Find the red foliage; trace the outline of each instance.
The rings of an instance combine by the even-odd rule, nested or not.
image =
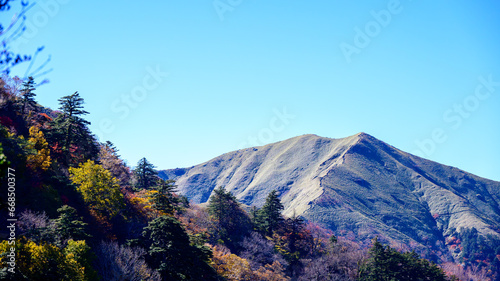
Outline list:
[[[63,195],[60,196],[62,203],[63,201],[63,205],[67,205],[69,202],[69,200],[67,196]]]
[[[57,141],[52,147],[51,145],[51,151],[56,154],[58,154],[62,153],[62,148]]]
[[[9,128],[14,126],[14,124],[11,118],[10,118],[6,116],[0,116],[0,123],[5,126]]]
[[[446,243],[447,245],[452,244],[457,244],[457,238],[453,236],[446,238]]]

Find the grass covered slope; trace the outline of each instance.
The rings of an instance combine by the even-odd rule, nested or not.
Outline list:
[[[294,212],[310,220],[324,224],[334,231],[350,232],[360,239],[366,239],[378,235],[390,241],[401,243],[430,251],[447,251],[444,239],[462,228],[476,228],[483,236],[488,234],[499,236],[500,212],[500,183],[478,177],[458,169],[420,158],[399,150],[365,133],[360,133],[353,136],[341,139],[324,138],[314,135],[305,135],[272,144],[230,152],[199,165],[188,168],[162,171],[159,176],[176,180],[180,192],[195,202],[202,203],[207,201],[214,188],[224,186],[246,205],[262,206],[266,195],[273,190],[278,190],[285,209],[283,214],[290,215]]]

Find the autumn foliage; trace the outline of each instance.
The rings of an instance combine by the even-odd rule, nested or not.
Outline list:
[[[117,215],[124,206],[123,197],[118,184],[116,178],[112,177],[110,172],[102,167],[103,166],[94,163],[94,161],[88,160],[88,161],[80,165],[76,168],[70,167],[69,169],[71,181],[76,185],[78,191],[91,209],[108,218],[112,218]]]
[[[6,272],[7,254],[12,246],[7,239],[0,242],[0,279],[21,280],[168,280],[266,281],[355,280],[365,273],[371,278],[373,269],[379,266],[367,252],[369,246],[358,244],[347,229],[336,230],[337,237],[330,231],[299,216],[285,217],[279,191],[271,191],[262,206],[245,206],[229,191],[222,187],[214,188],[207,204],[190,204],[187,198],[177,194],[175,181],[160,179],[154,165],[145,158],[140,159],[135,168],[128,166],[118,154],[118,149],[110,142],[100,143],[92,134],[85,119],[84,100],[77,92],[59,99],[61,112],[45,108],[34,102],[35,87],[32,80],[22,88],[21,79],[0,80],[0,166],[2,173],[9,167],[16,170],[16,191],[19,195],[16,207],[19,215],[17,239],[15,243],[16,257],[16,274]],[[466,268],[458,267],[454,264],[445,264],[447,271],[465,278],[474,276],[483,280],[497,276],[492,272],[500,262],[500,251],[487,252],[488,244],[497,243],[495,239],[478,237],[476,232],[465,231],[448,238],[446,243],[451,250],[460,252]],[[400,259],[430,270],[444,278],[440,269],[411,253]],[[389,253],[396,257],[400,257],[392,247],[377,245],[378,254]],[[3,193],[0,197],[0,208],[8,206]]]
[[[34,126],[29,129],[29,136],[27,150],[31,152],[27,158],[27,164],[32,170],[39,171],[46,171],[50,167],[51,163],[50,151],[49,146],[44,136],[43,132],[38,129],[38,128]]]

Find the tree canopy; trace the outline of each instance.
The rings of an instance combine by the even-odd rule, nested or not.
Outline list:
[[[106,170],[100,165],[94,163],[94,161],[89,160],[86,162],[81,164],[76,168],[70,167],[69,169],[71,181],[77,186],[77,189],[81,194],[84,200],[89,206],[91,208],[101,215],[108,218],[112,218],[118,214],[123,207],[123,195],[120,191],[116,178],[112,177],[110,172]]]
[[[88,159],[94,160],[99,151],[94,137],[87,126],[92,124],[81,116],[88,114],[83,108],[84,100],[77,91],[74,94],[62,97],[58,100],[60,104],[59,108],[62,112],[51,122],[51,128],[48,132],[48,138],[53,145],[62,151],[61,161],[68,165],[80,163]]]
[[[24,114],[26,114],[26,109],[35,107],[37,103],[36,104],[35,98],[36,94],[34,92],[35,88],[34,86],[35,84],[34,79],[31,75],[26,82],[23,83],[23,88],[21,92],[22,93],[21,104],[22,104],[21,111]]]
[[[155,166],[151,163],[144,157],[138,161],[137,165],[133,172],[135,179],[135,189],[147,189],[154,186],[157,182],[158,178],[158,173],[155,169]]]
[[[274,231],[278,229],[280,225],[284,220],[281,213],[284,208],[279,198],[276,190],[272,190],[268,195],[265,203],[261,209],[257,213],[258,218],[257,220],[260,224],[259,228],[267,235],[271,236]]]
[[[391,247],[382,245],[375,237],[372,248],[369,251],[369,257],[365,263],[361,266],[359,274],[359,281],[389,281],[394,280],[417,281],[425,280],[442,281],[450,280],[441,268],[425,259],[421,259],[415,252],[409,252],[401,253]]]
[[[239,248],[238,244],[249,232],[251,228],[251,224],[250,219],[244,210],[240,206],[240,204],[234,195],[221,186],[213,191],[213,193],[209,200],[208,211],[215,224],[214,234],[218,239],[232,250],[236,250]]]
[[[149,223],[144,229],[143,235],[148,245],[149,263],[159,271],[164,280],[217,280],[217,276],[215,271],[208,263],[211,253],[208,248],[192,245],[188,235],[178,220],[169,216],[160,216]]]
[[[174,194],[176,186],[174,185],[175,181],[171,180],[166,181],[159,179],[156,186],[153,189],[151,196],[152,207],[162,214],[165,215],[173,215],[179,203],[179,200]]]

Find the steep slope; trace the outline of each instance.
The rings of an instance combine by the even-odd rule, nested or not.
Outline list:
[[[358,135],[343,139],[331,139],[323,138],[313,135],[304,135],[284,141],[259,147],[245,149],[227,153],[202,164],[190,168],[161,171],[159,176],[176,180],[180,192],[196,203],[202,203],[207,201],[213,189],[218,186],[224,186],[245,204],[261,206],[269,192],[276,189],[280,192],[281,199],[285,206],[285,214],[291,215],[293,211],[300,215],[308,208],[310,202],[322,194],[323,190],[320,185],[320,178],[325,175],[330,167],[324,163],[332,159],[336,159],[358,140]]]
[[[305,135],[268,145],[231,152],[194,167],[162,171],[159,176],[176,180],[180,191],[196,203],[206,202],[215,187],[224,186],[245,204],[260,207],[271,190],[278,190],[285,208],[284,213],[289,216],[294,213],[324,225],[338,233],[351,233],[359,239],[369,239],[376,234],[390,241],[407,244],[417,248],[431,248],[437,251],[445,251],[444,239],[456,229],[474,227],[482,234],[500,235],[500,183],[478,177],[460,170],[417,157],[399,150],[364,133],[341,139],[322,138],[315,135]]]

